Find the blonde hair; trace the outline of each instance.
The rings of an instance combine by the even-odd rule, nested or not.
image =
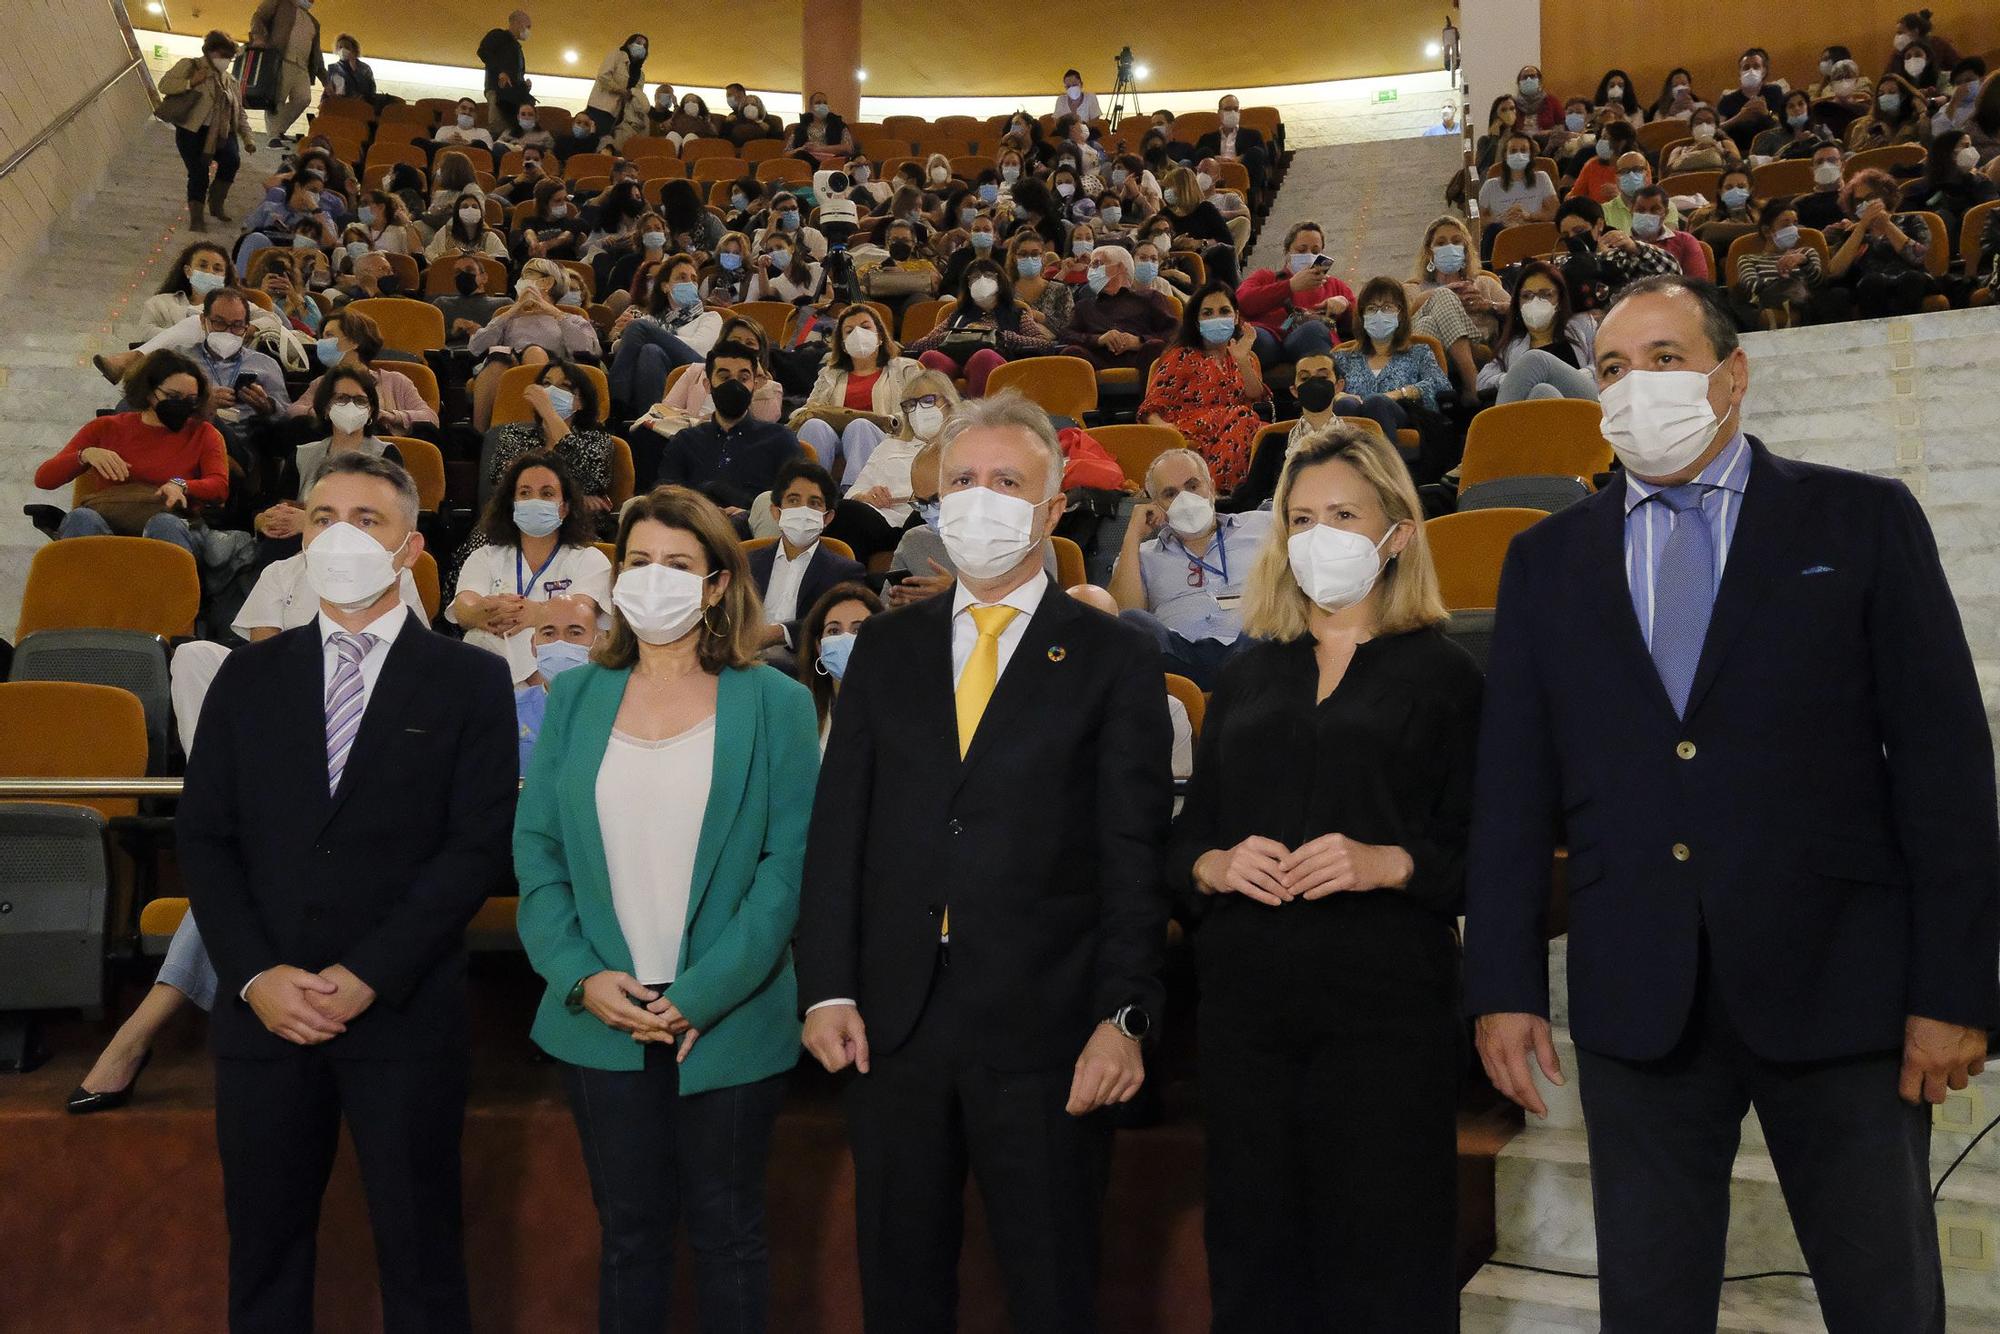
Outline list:
[[[1454,227],[1466,238],[1464,245],[1466,253],[1462,278],[1468,281],[1477,278],[1482,272],[1479,254],[1479,246],[1463,219],[1453,214],[1442,214],[1432,220],[1426,228],[1415,262],[1413,281],[1420,286],[1438,281],[1431,268],[1431,250],[1437,231],[1448,225]]]
[[[962,401],[951,378],[939,370],[926,369],[908,378],[904,383],[902,397],[908,399],[931,393],[936,394],[944,400],[944,410],[947,420]],[[898,409],[899,429],[897,438],[915,441],[906,415],[901,413],[899,404]]]
[[[1406,522],[1412,525],[1412,536],[1401,552],[1385,564],[1377,581],[1378,607],[1376,634],[1399,634],[1437,624],[1447,620],[1414,483],[1394,446],[1382,435],[1336,421],[1302,439],[1284,465],[1273,501],[1275,531],[1252,569],[1245,595],[1243,625],[1247,635],[1283,641],[1297,640],[1308,635],[1312,604],[1298,584],[1290,567],[1288,509],[1292,488],[1304,470],[1336,460],[1350,465],[1373,489],[1391,527]]]
[[[1159,181],[1163,191],[1172,190],[1175,195],[1173,207],[1184,213],[1189,212],[1205,198],[1200,189],[1196,174],[1183,164],[1168,169]]]
[[[705,609],[698,632],[697,659],[702,669],[714,675],[726,668],[746,668],[757,663],[764,613],[741,546],[729,521],[707,497],[685,487],[663,486],[626,504],[620,518],[613,558],[613,582],[622,572],[632,530],[638,522],[650,520],[693,535],[703,550],[711,571],[726,570],[730,577],[719,601]],[[607,668],[622,669],[635,665],[639,654],[637,637],[614,604],[606,608],[612,623],[591,651],[591,660]]]
[[[554,302],[558,293],[566,293],[568,274],[556,261],[540,257],[527,260],[521,267],[518,275],[523,278],[531,277],[537,279],[544,292]]]

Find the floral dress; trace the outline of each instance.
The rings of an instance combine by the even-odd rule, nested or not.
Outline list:
[[[1178,346],[1165,351],[1155,363],[1151,385],[1138,413],[1142,420],[1155,415],[1180,431],[1208,463],[1217,493],[1233,491],[1248,473],[1253,439],[1264,424],[1246,400],[1241,373],[1233,359]]]

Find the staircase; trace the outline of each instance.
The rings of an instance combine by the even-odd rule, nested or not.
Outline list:
[[[1356,289],[1377,273],[1409,277],[1425,225],[1445,209],[1442,194],[1447,179],[1462,159],[1462,142],[1453,136],[1372,141],[1302,149],[1295,153],[1265,225],[1245,263],[1245,270],[1275,266],[1288,228],[1299,220],[1314,219],[1325,227],[1327,252],[1336,258],[1338,273]]]

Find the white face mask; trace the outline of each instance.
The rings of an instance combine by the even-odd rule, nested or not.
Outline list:
[[[1979,153],[1976,147],[1968,143],[1956,150],[1954,157],[1955,164],[1963,171],[1971,172],[1978,166]]]
[[[1196,537],[1208,531],[1216,519],[1213,501],[1192,491],[1181,491],[1166,508],[1166,521],[1173,531],[1183,537]]]
[[[236,356],[243,346],[243,336],[233,333],[212,331],[205,335],[206,344],[210,352],[219,359],[226,361]]]
[[[1553,301],[1541,298],[1533,298],[1522,301],[1520,311],[1523,322],[1529,329],[1538,332],[1548,328],[1554,318],[1556,307]]]
[[[358,432],[367,424],[370,414],[366,405],[337,403],[328,408],[328,420],[335,429],[344,433]]]
[[[925,440],[934,439],[944,423],[945,414],[943,408],[926,406],[914,409],[908,415],[908,423],[914,438]]]
[[[1718,418],[1707,396],[1712,377],[1727,361],[1707,373],[1688,371],[1628,371],[1600,393],[1601,431],[1628,472],[1645,479],[1668,477],[1684,470],[1702,454],[1712,440]]]
[[[785,538],[795,546],[802,547],[808,546],[817,541],[822,533],[827,517],[825,512],[803,506],[781,509],[779,513],[779,527]]]
[[[304,549],[308,583],[320,600],[344,611],[356,611],[368,607],[397,580],[394,561],[409,538],[392,551],[354,525],[340,521],[316,532]]]
[[[862,358],[872,356],[880,347],[880,339],[874,329],[865,325],[858,325],[849,329],[844,338],[844,347],[851,357]]]
[[[1839,184],[1842,178],[1842,168],[1838,162],[1829,161],[1816,164],[1813,171],[1816,184],[1823,186],[1834,186]]]
[[[986,487],[971,487],[943,495],[940,505],[940,536],[953,563],[961,574],[975,579],[993,579],[1016,568],[1039,540],[1036,530],[1037,507],[1022,498],[1003,495]]]
[[[705,579],[690,572],[666,565],[653,564],[627,569],[618,576],[612,592],[612,602],[639,640],[656,645],[676,642],[693,629],[705,614]]]
[[[997,280],[990,277],[980,277],[968,284],[968,293],[975,303],[983,307],[991,307],[997,298],[999,287]]]
[[[1394,529],[1372,544],[1363,534],[1319,524],[1291,536],[1288,541],[1289,564],[1296,581],[1310,600],[1329,613],[1353,606],[1366,598],[1378,578],[1382,565],[1380,549]]]

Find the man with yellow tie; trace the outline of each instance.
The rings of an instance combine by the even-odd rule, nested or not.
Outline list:
[[[1015,393],[965,402],[942,430],[940,533],[960,577],[952,591],[866,621],[848,664],[818,787],[795,952],[806,1047],[832,1072],[850,1070],[845,1095],[854,1158],[865,1329],[871,1334],[929,1334],[954,1327],[965,1176],[977,1179],[1016,1331],[1051,1334],[1094,1331],[1098,1216],[1110,1143],[1103,1107],[1131,1099],[1144,1079],[1140,1047],[1158,1010],[1168,904],[1156,862],[1171,810],[1170,731],[1156,644],[1141,632],[1060,594],[1043,570],[1043,545],[1063,510],[1061,449],[1044,412]]]

